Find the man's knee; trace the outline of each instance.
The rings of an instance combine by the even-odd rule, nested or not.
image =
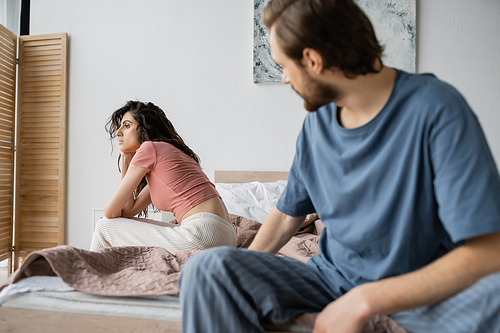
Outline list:
[[[220,278],[222,276],[227,274],[227,266],[236,260],[239,260],[242,255],[242,251],[236,248],[228,246],[222,246],[220,247],[210,248],[199,253],[189,259],[182,268],[179,280],[180,287],[182,288],[183,282],[189,280],[190,288],[193,287],[195,281],[201,282],[212,277]]]

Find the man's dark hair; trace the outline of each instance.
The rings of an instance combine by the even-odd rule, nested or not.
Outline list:
[[[273,25],[279,42],[284,53],[302,67],[303,48],[311,48],[315,50],[322,56],[324,68],[338,67],[349,77],[370,73],[375,73],[379,71],[374,66],[376,60],[381,60],[383,48],[378,42],[372,25],[369,19],[354,1],[350,0],[271,0],[263,11],[263,22],[269,30]]]

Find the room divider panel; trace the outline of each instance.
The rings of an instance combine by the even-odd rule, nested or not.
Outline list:
[[[17,108],[15,103],[16,73],[16,45],[17,37],[4,27],[0,27],[0,194],[0,260],[9,259],[9,271],[12,265],[12,253],[14,253],[13,268],[17,269],[20,258],[36,250],[65,244],[66,186],[66,134],[67,92],[67,33],[19,37],[17,59]],[[16,140],[14,142],[14,126],[17,121]]]

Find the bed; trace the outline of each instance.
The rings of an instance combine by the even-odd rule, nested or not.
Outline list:
[[[3,290],[0,299],[0,318],[2,329],[11,332],[24,332],[28,331],[45,332],[73,332],[77,331],[136,332],[181,332],[181,313],[177,296],[164,295],[158,296],[124,297],[98,296],[76,291],[63,282],[60,277],[48,276],[35,276],[23,279],[9,287],[8,293]],[[286,183],[287,172],[254,172],[216,171],[214,179],[231,213],[240,216],[257,219],[261,222],[268,212],[275,204]],[[308,331],[296,326],[292,331]]]
[[[15,332],[35,331],[40,332],[181,332],[181,312],[179,304],[176,274],[188,258],[197,252],[183,251],[161,262],[169,267],[157,267],[158,259],[170,255],[165,249],[132,247],[108,250],[105,264],[95,262],[95,252],[67,247],[64,252],[51,249],[28,257],[18,271],[11,276],[7,282],[18,281],[4,288],[0,293],[0,318],[2,331]],[[231,215],[231,221],[237,228],[238,246],[247,248],[267,214],[275,205],[286,184],[287,172],[256,172],[216,171],[214,181]],[[297,234],[279,253],[305,262],[309,257],[318,252],[317,244],[322,228],[321,221],[314,215],[308,217]],[[298,321],[278,327],[268,327],[268,332],[311,332],[313,317],[305,316]],[[387,317],[379,316],[372,319],[364,332],[405,332]],[[49,263],[58,276],[35,276],[24,278],[22,274],[35,265],[36,258],[41,256]],[[104,254],[99,254],[99,260],[103,260]],[[133,258],[126,267],[128,258]],[[97,274],[96,267],[102,267]],[[139,269],[137,257],[141,261]]]

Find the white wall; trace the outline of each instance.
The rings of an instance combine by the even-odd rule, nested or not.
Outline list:
[[[478,116],[486,135],[496,160],[497,166],[500,166],[500,16],[500,0],[417,0],[418,7],[417,12],[418,27],[417,32],[417,67],[419,72],[433,72],[440,78],[452,84],[462,92]]]
[[[0,0],[0,24],[1,24],[15,34],[19,36],[20,30],[20,22],[21,4],[21,0]]]
[[[71,245],[88,249],[91,238],[92,207],[103,207],[114,191],[119,179],[116,167],[117,148],[113,155],[103,128],[109,114],[129,99],[137,99],[154,102],[163,108],[189,146],[200,155],[205,172],[212,178],[214,170],[288,170],[293,157],[295,141],[305,114],[301,99],[286,85],[253,85],[252,80],[253,0],[179,0],[36,0],[31,3],[31,34],[67,32],[70,38],[68,197],[68,216],[67,241]],[[433,71],[441,78],[455,85],[466,97],[479,116],[497,160],[500,161],[500,135],[496,129],[500,124],[500,97],[498,93],[500,70],[498,58],[500,41],[500,7],[496,0],[419,0],[418,5],[418,47],[417,65],[420,72]]]

